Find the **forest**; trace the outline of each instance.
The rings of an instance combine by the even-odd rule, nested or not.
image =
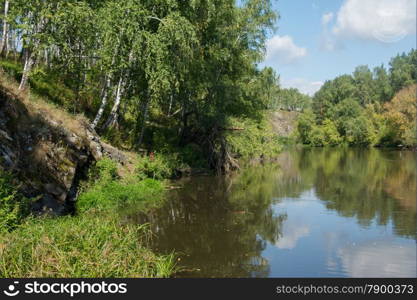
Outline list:
[[[19,81],[19,91],[28,88],[73,113],[85,115],[99,134],[116,146],[134,150],[145,149],[162,153],[177,153],[181,161],[192,163],[187,159],[189,152],[206,167],[224,171],[238,167],[229,150],[230,146],[226,139],[227,133],[237,128],[236,123],[248,122],[247,126],[259,127],[264,130],[262,121],[276,94],[278,77],[271,68],[258,69],[257,65],[263,59],[265,41],[268,34],[273,31],[278,14],[272,10],[270,0],[248,0],[237,6],[233,0],[209,1],[144,0],[112,1],[66,1],[18,0],[14,1],[3,1],[3,36],[0,50],[3,57],[0,66]],[[264,142],[276,147],[276,141],[266,138]]]
[[[352,75],[342,75],[332,80],[327,80],[311,100],[311,109],[306,109],[299,119],[298,126],[299,139],[302,143],[317,146],[336,145],[345,144],[357,146],[392,146],[413,147],[417,146],[416,137],[416,107],[417,51],[412,49],[409,53],[403,53],[396,56],[391,59],[388,70],[382,65],[375,68],[372,72],[368,66],[358,66]]]

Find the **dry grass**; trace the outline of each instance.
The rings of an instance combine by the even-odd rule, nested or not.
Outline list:
[[[85,136],[85,128],[89,121],[85,116],[80,114],[74,115],[64,110],[58,106],[31,92],[30,88],[20,91],[18,88],[18,83],[1,69],[0,70],[0,87],[6,95],[8,95],[10,99],[14,99],[19,101],[24,104],[31,116],[36,117],[40,117],[53,125],[61,127],[66,126],[64,127],[80,136]]]

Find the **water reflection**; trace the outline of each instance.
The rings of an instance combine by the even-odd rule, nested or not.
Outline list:
[[[306,182],[311,182],[316,191],[318,198],[325,201],[328,209],[336,210],[341,216],[350,217],[356,217],[361,226],[369,226],[374,219],[381,225],[386,225],[391,219],[394,223],[394,229],[397,234],[415,238],[416,232],[416,160],[415,153],[406,151],[385,151],[374,149],[356,149],[347,148],[343,149],[313,149],[301,151],[293,155],[294,159],[298,161],[299,171]]]
[[[203,177],[183,180],[177,183],[183,188],[172,191],[166,205],[146,217],[155,233],[154,247],[159,251],[180,253],[180,264],[184,271],[177,276],[219,277],[342,276],[354,277],[379,276],[403,277],[416,275],[416,208],[415,204],[416,186],[415,155],[411,152],[350,149],[301,149],[281,154],[278,163],[249,168],[231,177]]]
[[[416,252],[414,247],[397,244],[392,241],[370,240],[357,245],[351,245],[345,248],[338,249],[338,256],[340,257],[344,271],[352,277],[416,277],[416,271],[415,263],[416,259]]]

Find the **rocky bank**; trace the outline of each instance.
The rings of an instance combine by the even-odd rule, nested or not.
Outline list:
[[[0,167],[15,174],[21,191],[24,195],[33,199],[32,208],[35,213],[51,213],[59,215],[72,213],[80,181],[87,175],[88,168],[96,161],[105,155],[123,164],[126,160],[125,154],[119,150],[101,141],[99,137],[84,118],[71,116],[47,104],[41,105],[36,105],[27,100],[27,95],[19,94],[12,88],[8,88],[3,85],[0,89]]]

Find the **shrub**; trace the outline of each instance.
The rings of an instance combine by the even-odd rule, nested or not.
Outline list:
[[[375,144],[377,136],[376,137],[375,129],[373,126],[372,122],[362,115],[362,116],[349,120],[345,124],[346,136],[346,140],[349,144],[354,145],[371,145]]]
[[[279,153],[282,149],[282,145],[278,136],[273,130],[272,125],[264,119],[259,121],[248,119],[243,119],[231,118],[227,127],[234,128],[240,128],[243,130],[226,130],[226,140],[230,151],[234,156],[246,159],[254,158],[263,156],[271,158]]]
[[[22,75],[23,68],[21,64],[10,60],[6,60],[2,59],[1,61],[0,59],[0,66],[8,75],[12,77],[16,80],[19,81]]]
[[[397,145],[415,146],[417,144],[416,137],[416,102],[415,97],[416,85],[412,85],[399,91],[392,100],[384,105],[385,112],[383,114],[387,121],[388,128],[386,138],[388,144]]]
[[[156,154],[152,156],[145,156],[140,158],[138,163],[136,166],[136,173],[140,179],[150,178],[154,179],[159,180],[170,178],[174,175],[174,171],[177,163],[175,156],[168,156],[160,154]]]
[[[310,145],[311,144],[313,146],[324,146],[324,134],[322,129],[321,126],[314,126],[311,130],[310,135],[308,139]]]
[[[327,145],[334,146],[339,144],[342,143],[342,139],[340,135],[334,122],[326,118],[323,122],[322,129],[324,141],[323,140],[323,145]]]
[[[311,142],[310,134],[312,130],[316,123],[314,113],[310,110],[300,114],[297,125],[298,134],[300,139],[302,143],[306,144],[310,144]]]
[[[108,158],[103,158],[96,163],[96,165],[91,168],[89,172],[89,177],[90,181],[94,183],[98,183],[99,182],[103,184],[108,183],[114,180],[118,177],[117,170],[117,163],[112,160]]]

